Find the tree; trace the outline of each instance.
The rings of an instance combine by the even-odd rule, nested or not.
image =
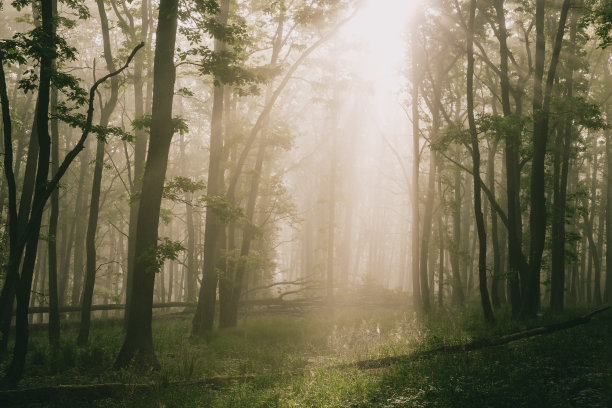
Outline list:
[[[115,362],[115,368],[126,367],[134,358],[139,365],[154,367],[159,365],[154,353],[152,333],[152,309],[155,275],[160,267],[158,240],[158,231],[161,203],[171,141],[174,133],[174,122],[172,118],[172,106],[176,73],[174,62],[175,46],[178,21],[178,0],[160,0],[154,62],[153,93],[150,140],[139,203],[134,262],[134,283],[129,304],[130,312],[127,317],[126,337]]]
[[[92,303],[97,269],[96,256],[96,233],[98,225],[100,198],[105,151],[105,139],[98,139],[96,145],[95,163],[86,237],[86,272],[81,304],[81,323],[77,343],[81,346],[87,344],[89,334]],[[96,0],[100,18],[104,48],[104,55],[108,72],[115,72],[115,67],[111,49],[108,20],[103,0]],[[100,126],[107,127],[118,100],[119,86],[118,79],[114,76],[111,80],[111,94],[108,100],[104,103],[100,116]]]
[[[41,30],[35,30],[29,35],[40,36],[34,44],[42,44],[41,48],[31,48],[30,41],[22,39],[4,41],[0,50],[1,66],[9,59],[25,63],[27,57],[40,58],[40,69],[36,121],[37,135],[39,148],[35,190],[31,210],[26,218],[27,222],[22,231],[18,225],[17,202],[14,174],[12,170],[12,141],[9,104],[3,71],[0,86],[0,93],[3,103],[3,123],[5,130],[5,155],[4,162],[5,176],[10,187],[9,202],[9,261],[5,286],[14,286],[17,300],[16,321],[16,337],[13,356],[3,381],[7,386],[15,386],[22,377],[28,341],[28,313],[32,281],[43,212],[48,199],[69,167],[83,147],[92,127],[95,94],[98,87],[108,79],[117,75],[125,69],[141,46],[136,47],[128,58],[126,64],[118,70],[110,73],[96,81],[90,90],[88,100],[83,98],[83,94],[70,76],[60,75],[53,69],[53,59],[74,58],[74,51],[55,35],[52,2],[45,0],[41,0]],[[77,106],[87,101],[87,115],[70,115],[68,109],[62,119],[82,128],[82,134],[75,146],[66,154],[54,176],[48,181],[50,153],[50,141],[48,125],[48,117],[51,82],[52,78],[58,83],[72,87]],[[8,297],[2,297],[2,308],[10,307]],[[97,128],[93,131],[109,134],[106,129]],[[22,255],[24,261],[21,267]]]
[[[467,90],[467,108],[471,145],[473,182],[474,206],[479,245],[478,273],[481,302],[486,322],[490,324],[494,322],[493,314],[490,302],[486,276],[487,271],[486,250],[487,244],[483,213],[482,214],[480,167],[480,152],[477,129],[474,114],[474,92],[473,88],[474,70],[474,53],[473,46],[474,28],[476,9],[476,0],[470,0],[470,4],[467,37],[467,78],[466,82]]]
[[[212,330],[214,321],[218,278],[216,269],[217,263],[219,239],[223,228],[221,221],[216,215],[213,207],[209,205],[207,209],[205,225],[205,240],[202,282],[198,299],[198,304],[193,321],[193,334],[200,334]],[[216,197],[223,195],[225,189],[224,182],[224,170],[222,166],[223,152],[223,116],[224,86],[220,79],[216,76],[213,94],[213,103],[211,121],[210,156],[207,187],[209,196]],[[227,24],[230,6],[230,0],[221,0],[220,11],[217,20],[219,24],[223,25]],[[214,52],[219,53],[225,50],[226,46],[222,38],[215,38],[214,45]]]

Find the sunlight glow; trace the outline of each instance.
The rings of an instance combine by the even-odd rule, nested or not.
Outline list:
[[[343,34],[348,40],[359,45],[364,57],[357,65],[358,72],[362,77],[372,81],[375,86],[394,87],[401,80],[401,70],[406,56],[405,33],[414,10],[423,2],[419,0],[366,0],[355,18],[344,27]]]

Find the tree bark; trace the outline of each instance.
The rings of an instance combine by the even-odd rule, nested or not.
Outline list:
[[[541,264],[545,241],[547,220],[545,192],[546,188],[545,175],[545,164],[546,152],[549,129],[549,110],[553,86],[570,4],[571,0],[564,0],[562,7],[550,64],[547,77],[545,91],[543,92],[543,82],[545,51],[544,21],[545,17],[545,0],[537,0],[535,21],[536,33],[536,45],[533,104],[533,149],[530,188],[530,216],[529,220],[530,232],[529,263],[529,272],[528,279],[523,282],[523,295],[521,313],[524,317],[535,317],[540,305],[540,280]]]
[[[569,167],[569,162],[573,128],[572,122],[569,117],[565,122],[563,132],[559,131],[555,153],[555,166],[553,180],[554,187],[553,198],[553,211],[551,236],[552,240],[551,269],[551,295],[550,304],[552,313],[558,314],[562,312],[564,308],[565,286],[565,270],[566,258],[565,251],[567,190]],[[566,83],[566,96],[569,101],[573,96],[573,84],[574,62],[570,60]],[[573,11],[570,26],[570,43],[574,44],[577,32],[578,13]],[[561,140],[560,134],[564,134]]]
[[[608,303],[612,303],[612,132],[609,127],[605,130],[606,142],[606,148],[607,170],[608,177],[606,179],[607,188],[606,189],[606,271],[604,297],[604,302]],[[612,115],[612,110],[608,104],[607,109],[607,118],[610,125]]]
[[[134,266],[134,259],[139,202],[139,194],[141,189],[148,139],[147,135],[143,129],[140,128],[135,130],[133,179],[131,184],[128,238],[128,270],[126,282],[126,305],[130,304],[131,290],[133,286]],[[144,63],[147,58],[146,53],[137,57],[134,66],[133,86],[134,90],[134,112],[135,118],[142,118],[148,108],[148,102],[146,107],[143,92],[143,87],[144,83],[143,79]],[[143,0],[141,6],[141,40],[147,44],[149,28],[149,5],[148,0]],[[129,310],[129,306],[127,307],[125,315],[124,329],[127,329]]]
[[[460,207],[459,203],[461,202],[461,176],[459,170],[456,170],[454,180],[454,195],[455,205],[453,209],[453,239],[451,253],[452,283],[452,297],[454,305],[462,305],[464,302],[464,294],[460,271],[460,253],[461,231],[461,224]]]
[[[205,230],[205,239],[202,279],[196,312],[193,321],[193,334],[200,335],[212,330],[214,322],[218,279],[216,271],[220,233],[223,226],[220,219],[216,215],[212,206],[208,206],[206,211]],[[219,78],[215,78],[215,84],[213,92],[213,102],[211,122],[210,155],[207,187],[209,196],[218,197],[224,195],[224,168],[221,164],[224,150],[223,129],[223,113],[224,87]],[[229,16],[230,0],[221,0],[220,7],[220,13],[217,18],[219,24],[226,24]],[[226,49],[225,43],[220,39],[214,39],[214,52],[219,53]]]
[[[9,261],[7,276],[16,276],[24,247],[26,247],[21,276],[15,281],[15,293],[17,301],[15,337],[15,346],[13,350],[13,357],[6,371],[4,381],[10,386],[15,386],[22,377],[24,368],[29,334],[28,329],[28,312],[31,290],[32,278],[44,205],[46,201],[44,197],[47,186],[47,179],[49,170],[50,148],[50,141],[48,120],[51,76],[53,68],[53,62],[49,54],[43,53],[40,60],[40,70],[37,101],[36,126],[39,150],[33,201],[35,207],[30,218],[29,213],[24,215],[25,220],[29,219],[28,226],[31,232],[22,239],[17,235],[13,236],[20,241],[16,250],[11,251],[13,259]],[[53,19],[53,5],[51,0],[41,0],[41,23],[42,31],[48,39],[54,38],[55,29]]]
[[[86,211],[87,207],[85,193],[85,180],[87,179],[89,163],[89,149],[87,146],[82,153],[80,160],[79,185],[78,184],[77,195],[75,201],[75,221],[76,225],[75,230],[75,243],[73,265],[73,282],[71,296],[71,305],[75,306],[80,304],[81,295],[84,272],[84,244],[87,224],[83,215]]]
[[[510,299],[512,310],[512,314],[516,316],[520,313],[521,301],[522,296],[520,282],[526,279],[527,265],[523,262],[522,245],[522,225],[520,199],[520,169],[519,162],[520,154],[521,136],[519,132],[510,130],[506,134],[505,156],[507,201],[508,209],[508,247]],[[510,119],[512,115],[510,100],[510,86],[508,70],[508,55],[506,22],[503,0],[495,0],[495,4],[500,48],[500,82],[503,114],[506,119]],[[516,106],[517,116],[520,107]]]
[[[81,324],[77,341],[78,345],[83,346],[88,343],[91,315],[90,310],[93,298],[96,274],[96,233],[98,225],[100,197],[105,149],[105,141],[97,140],[95,163],[86,240],[86,273],[82,301]],[[116,70],[112,55],[110,40],[108,21],[103,0],[96,0],[100,18],[106,64],[108,72],[112,72]],[[119,81],[114,76],[111,80],[111,94],[108,101],[103,106],[100,119],[100,126],[106,127],[118,101]]]
[[[59,190],[55,189],[50,198],[51,210],[49,218],[48,239],[48,288],[50,313],[49,314],[49,342],[51,346],[56,347],[59,345],[60,337],[60,325],[58,289],[57,236],[59,212]],[[51,128],[51,174],[56,175],[59,165],[59,137],[58,120],[54,118],[50,120]],[[54,86],[51,92],[51,111],[54,111],[57,105],[58,91]],[[56,6],[55,0],[53,5]]]
[[[176,72],[174,61],[178,11],[178,0],[160,0],[154,62],[154,81],[151,130],[149,148],[143,178],[141,195],[139,204],[134,264],[134,281],[139,283],[132,287],[125,340],[115,362],[115,368],[125,367],[135,358],[138,365],[153,367],[159,366],[154,353],[152,333],[152,309],[155,275],[157,268],[157,244],[159,219],[164,181],[166,173],[170,146],[173,134],[172,105]]]
[[[491,307],[487,284],[486,270],[487,266],[486,261],[487,241],[483,215],[482,210],[480,172],[480,152],[477,131],[474,114],[474,92],[473,88],[474,72],[474,57],[473,44],[475,17],[477,4],[477,0],[470,0],[470,8],[467,35],[467,103],[467,109],[469,126],[471,138],[473,173],[474,208],[479,245],[478,267],[479,285],[481,300],[485,321],[490,324],[494,322],[493,312]]]
[[[412,271],[413,297],[414,306],[417,310],[423,307],[419,262],[420,235],[419,230],[419,185],[418,181],[420,156],[419,127],[419,110],[418,106],[420,81],[419,66],[419,57],[417,35],[417,26],[416,21],[412,21],[410,34],[412,63],[411,72],[412,78],[411,97],[412,119],[412,176],[411,207],[412,211],[411,218]]]

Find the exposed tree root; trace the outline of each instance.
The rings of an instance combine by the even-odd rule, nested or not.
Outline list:
[[[197,387],[219,388],[225,386],[238,382],[248,381],[253,379],[254,375],[245,375],[241,376],[212,377],[196,381],[182,382],[174,382],[166,385],[152,384],[124,384],[118,383],[83,385],[61,385],[53,387],[44,387],[31,389],[4,391],[0,391],[0,407],[8,407],[42,403],[68,401],[72,402],[77,401],[87,402],[102,399],[119,397],[138,392],[144,392],[159,388],[192,386]]]
[[[584,316],[563,322],[536,328],[503,336],[479,340],[463,344],[448,346],[444,346],[429,350],[419,351],[412,354],[388,357],[377,359],[363,360],[352,363],[335,366],[332,368],[344,368],[355,367],[361,370],[373,369],[387,367],[394,364],[402,362],[412,361],[431,356],[441,354],[446,354],[472,351],[494,346],[498,346],[522,339],[547,334],[585,324],[587,323],[596,315],[612,308],[612,306],[608,306],[594,311]]]

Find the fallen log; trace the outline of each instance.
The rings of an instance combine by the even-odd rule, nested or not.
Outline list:
[[[333,368],[357,368],[361,370],[373,369],[387,367],[398,363],[416,360],[440,354],[447,354],[473,351],[489,347],[502,345],[522,339],[552,333],[588,323],[594,316],[612,308],[612,306],[608,306],[589,313],[581,317],[563,322],[540,327],[503,336],[486,339],[455,345],[444,346],[428,350],[418,351],[411,354],[387,357],[378,359],[363,360],[352,363],[334,366]]]
[[[10,407],[31,404],[49,403],[58,401],[62,402],[71,401],[88,402],[96,400],[119,397],[136,393],[149,391],[157,388],[180,387],[189,386],[215,389],[239,382],[250,381],[256,377],[253,375],[213,377],[195,381],[176,382],[165,384],[125,384],[117,383],[82,385],[64,385],[18,390],[0,391],[0,407]]]

